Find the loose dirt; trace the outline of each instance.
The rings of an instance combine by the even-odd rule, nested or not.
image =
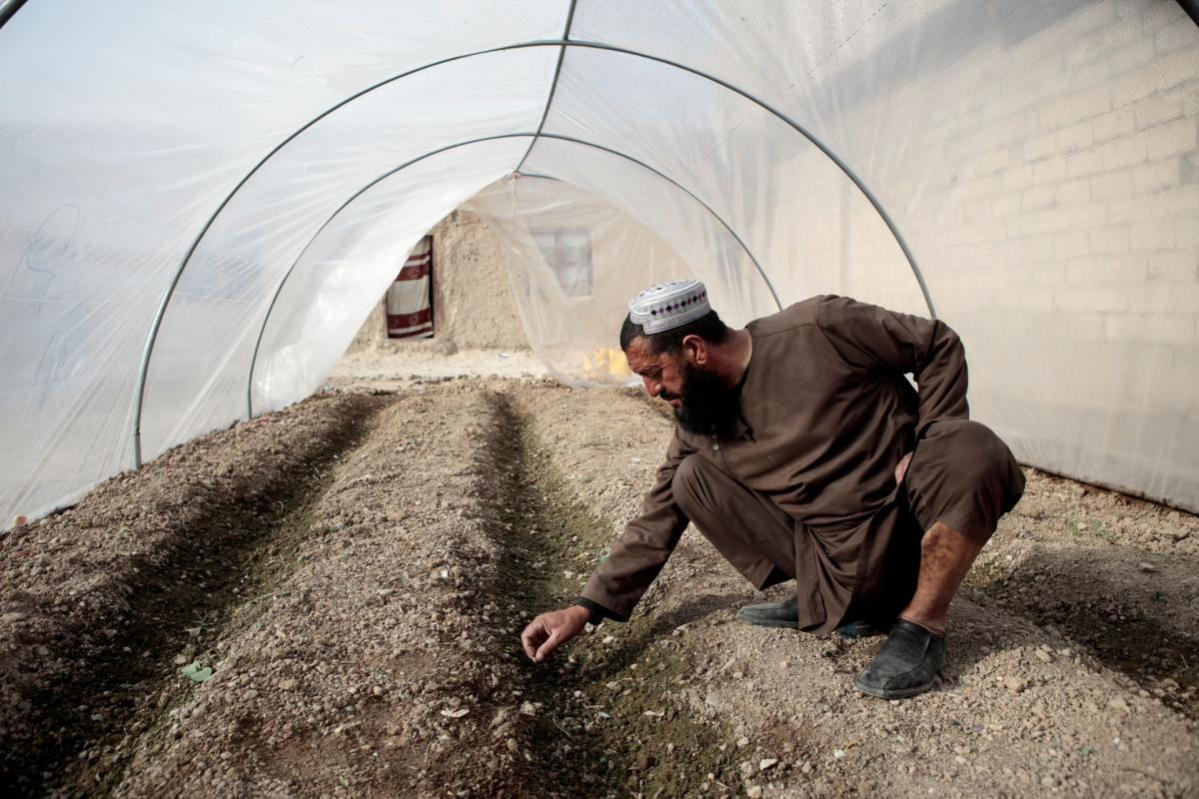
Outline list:
[[[670,434],[671,420],[660,409],[629,391],[575,391],[539,380],[409,382],[395,394],[334,393],[184,445],[142,470],[106,482],[73,508],[0,538],[0,782],[18,795],[245,796],[995,796],[1199,796],[1199,518],[1029,470],[1027,495],[986,548],[953,610],[945,679],[932,693],[902,703],[856,695],[851,682],[882,643],[745,627],[732,618],[739,605],[761,598],[691,528],[629,625],[606,622],[573,642],[551,663],[534,667],[519,650],[518,631],[537,612],[570,602],[647,489]]]

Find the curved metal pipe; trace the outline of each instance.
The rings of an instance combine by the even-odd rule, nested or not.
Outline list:
[[[373,84],[347,97],[318,115],[279,142],[245,174],[213,212],[191,244],[163,295],[150,328],[139,368],[133,408],[133,444],[134,468],[141,468],[141,421],[149,363],[165,312],[183,273],[199,245],[220,214],[238,192],[275,154],[305,131],[332,113],[370,92],[409,76],[440,65],[493,53],[540,47],[579,47],[618,53],[641,58],[676,68],[713,82],[756,104],[793,128],[833,161],[863,194],[879,214],[899,245],[915,276],[932,316],[936,319],[936,311],[922,274],[912,253],[897,227],[876,196],[844,161],[803,126],[766,102],[730,83],[700,70],[669,59],[599,42],[575,40],[540,40],[501,46],[448,57],[412,69]]]
[[[9,0],[9,2],[0,5],[0,27],[2,27],[17,13],[27,0]]]
[[[253,377],[260,348],[270,316],[287,281],[304,256],[319,236],[335,219],[346,208],[362,195],[378,184],[408,167],[435,155],[466,146],[484,142],[527,137],[552,139],[593,148],[627,160],[655,174],[686,194],[712,215],[744,250],[768,289],[777,307],[781,310],[781,302],[771,282],[753,253],[728,223],[699,197],[670,177],[636,158],[605,146],[568,136],[558,134],[530,132],[501,134],[473,139],[441,147],[410,160],[388,171],[366,184],[339,206],[311,237],[292,264],[284,274],[272,296],[256,339],[248,375],[246,390],[247,418],[253,418],[252,394],[253,390]]]
[[[566,52],[565,44],[560,50],[547,100],[537,130],[538,136],[542,133],[551,108],[560,76]],[[567,17],[562,38],[563,41],[569,41],[570,33],[577,4],[577,0],[570,0]],[[519,172],[523,167],[537,142],[536,135],[530,142],[528,147],[514,171]]]

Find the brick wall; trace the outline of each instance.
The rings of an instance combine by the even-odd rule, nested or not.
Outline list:
[[[1086,3],[1042,30],[968,52],[934,76],[913,75],[888,94],[883,107],[848,108],[844,130],[884,129],[862,150],[847,138],[842,153],[879,193],[916,252],[941,315],[964,335],[972,364],[971,400],[976,416],[1002,430],[1027,462],[1199,509],[1199,455],[1178,443],[1199,430],[1199,31],[1173,0]],[[796,197],[787,210],[792,219],[817,220],[792,247],[804,255],[805,275],[794,280],[797,293],[838,290],[908,310],[920,310],[914,279],[873,210],[859,197],[835,205],[847,181],[815,163],[819,156],[804,153],[787,167],[805,166],[810,198]]]

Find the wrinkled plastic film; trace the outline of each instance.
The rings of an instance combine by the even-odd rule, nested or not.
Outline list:
[[[561,380],[572,385],[622,384],[637,381],[627,368],[619,346],[619,328],[627,310],[628,286],[639,281],[652,282],[696,274],[678,255],[643,225],[606,201],[563,181],[538,177],[521,177],[502,181],[471,199],[465,208],[479,214],[500,237],[508,252],[514,292],[531,348]]]
[[[605,200],[651,230],[716,292],[723,317],[732,324],[741,324],[776,307],[752,251],[736,237],[735,231],[710,208],[646,166],[606,151],[544,136],[538,142],[525,165],[527,169],[558,178]]]
[[[0,527],[8,527],[16,515],[36,517],[79,496],[88,486],[131,465],[131,412],[137,372],[151,320],[180,261],[208,217],[242,176],[284,137],[346,97],[380,80],[453,54],[560,35],[567,10],[558,0],[533,0],[517,16],[495,4],[471,3],[458,8],[452,37],[440,36],[442,12],[423,3],[357,3],[351,7],[297,7],[289,3],[226,3],[191,6],[71,2],[26,3],[0,31],[0,69],[11,78],[0,90],[0,197],[0,313],[5,325],[0,354],[6,377],[0,389],[0,446],[7,464],[0,474]],[[227,417],[200,412],[207,420],[159,438],[155,450]],[[213,319],[183,331],[193,350],[204,349]],[[187,410],[168,407],[158,428],[167,431]],[[195,386],[188,353],[173,374]]]
[[[260,413],[286,406],[316,391],[341,357],[368,314],[399,271],[413,245],[443,217],[481,189],[509,172],[528,147],[528,138],[515,138],[474,144],[444,152],[394,174],[353,202],[311,245],[285,283],[266,326],[254,374],[254,412]]]
[[[877,212],[848,179],[779,115],[800,123],[848,164],[884,205],[911,247],[942,317],[963,335],[971,366],[971,409],[1034,465],[1198,510],[1199,346],[1199,28],[1167,0],[1038,3],[945,0],[711,4],[578,0],[570,35],[649,54],[691,67],[698,75],[631,54],[569,48],[544,130],[612,149],[646,165],[578,144],[542,138],[523,168],[568,181],[645,228],[686,270],[712,284],[718,309],[734,324],[771,312],[773,302],[748,253],[756,258],[785,303],[830,290],[921,314],[925,309],[913,272]],[[543,0],[511,4],[358,2],[325,8],[275,2],[186,6],[46,1],[26,4],[0,31],[0,72],[13,77],[0,88],[0,298],[3,419],[0,523],[40,515],[130,464],[132,395],[151,322],[185,255],[233,188],[288,137],[346,98],[424,64],[489,48],[560,38],[571,3]],[[200,242],[165,315],[146,387],[146,455],[242,417],[254,344],[279,281],[337,206],[388,168],[458,140],[538,127],[560,48],[546,45],[441,64],[339,109],[285,146],[248,180]],[[477,150],[479,161],[450,156],[412,187],[423,206],[353,205],[312,247],[336,241],[363,269],[333,253],[301,257],[275,308],[264,343],[263,407],[276,407],[315,387],[348,330],[383,290],[383,267],[428,218],[503,174],[499,144]],[[524,313],[550,331],[566,307],[582,322],[553,343],[565,367],[615,311],[603,303],[573,306],[533,271],[527,294],[546,304]],[[647,284],[661,259],[627,279],[625,297]],[[370,230],[373,219],[398,231],[393,238]],[[703,73],[737,86],[746,97],[705,78]]]
[[[300,255],[304,246],[333,213],[358,190],[398,166],[444,146],[483,137],[536,130],[556,58],[551,48],[534,48],[490,54],[440,65],[376,89],[321,120],[280,151],[239,191],[197,248],[175,292],[159,334],[149,374],[142,425],[143,451],[149,457],[200,432],[220,427],[245,416],[245,382],[254,343],[266,308],[281,278]],[[206,348],[195,348],[191,331],[210,325]]]
[[[688,188],[725,220],[755,253],[785,303],[807,296],[813,290],[850,294],[899,309],[927,313],[919,287],[895,239],[848,177],[796,129],[750,100],[704,78],[670,66],[623,53],[581,48],[567,54],[546,131],[586,138],[639,158]]]
[[[1199,452],[1180,443],[1193,438],[1199,397],[1199,184],[1189,177],[1199,113],[1199,31],[1176,3],[976,3],[937,1],[899,4],[872,2],[687,7],[627,2],[583,4],[575,14],[574,34],[674,60],[729,81],[803,123],[855,169],[894,216],[912,246],[941,315],[964,336],[969,354],[973,415],[999,430],[1026,463],[1196,509],[1199,505]],[[884,275],[894,259],[885,246],[856,247],[862,227],[872,227],[871,210],[859,206],[839,215],[849,230],[851,272],[861,276]],[[847,293],[868,298],[858,278],[823,285],[845,285]],[[875,297],[894,307],[909,305],[889,291]]]

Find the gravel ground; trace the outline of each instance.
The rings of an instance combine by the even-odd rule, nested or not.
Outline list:
[[[985,550],[952,612],[948,664],[940,687],[911,701],[885,702],[853,693],[850,683],[882,643],[749,628],[732,619],[737,606],[760,597],[691,529],[630,624],[606,623],[573,643],[550,665],[534,667],[518,655],[518,630],[533,613],[569,601],[638,504],[670,436],[671,420],[656,406],[629,391],[576,391],[542,381],[493,379],[410,384],[394,395],[330,394],[179,447],[140,472],[110,479],[74,508],[0,538],[0,782],[25,795],[238,796],[854,796],[1199,795],[1199,576],[1199,518],[1030,470],[1027,494]]]

